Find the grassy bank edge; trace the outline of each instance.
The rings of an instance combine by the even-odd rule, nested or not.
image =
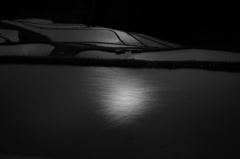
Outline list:
[[[89,58],[85,58],[63,57],[36,57],[16,56],[1,56],[0,59],[0,64],[34,64],[57,65],[63,65],[86,66],[97,66],[114,67],[118,67],[141,68],[166,68],[170,69],[185,68],[191,68],[200,69],[230,71],[239,72],[240,70],[240,62],[224,61],[197,61],[193,60],[173,61],[149,61],[145,60],[125,59],[109,59]]]

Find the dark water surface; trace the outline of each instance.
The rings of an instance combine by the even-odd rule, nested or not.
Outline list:
[[[240,73],[219,72],[189,69],[178,69],[174,70],[160,69],[137,69],[106,67],[86,67],[31,65],[0,65],[0,154],[11,155],[65,158],[180,158],[199,158],[238,157],[239,153],[240,95]]]

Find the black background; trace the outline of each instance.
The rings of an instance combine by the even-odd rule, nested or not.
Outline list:
[[[185,0],[151,1],[147,0],[141,1],[137,0],[133,1],[113,0],[109,1],[89,0],[67,0],[65,1],[32,1],[28,2],[20,1],[5,1],[2,6],[0,17],[0,19],[36,18],[49,19],[61,23],[79,23],[99,26],[147,34],[166,40],[179,43],[184,45],[201,46],[240,49],[240,2],[236,1],[221,1],[217,2],[194,0]]]

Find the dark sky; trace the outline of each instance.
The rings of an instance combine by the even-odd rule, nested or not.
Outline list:
[[[225,1],[215,2],[206,2],[198,0],[185,0],[149,1],[150,0],[141,1],[137,0],[133,1],[113,0],[109,1],[87,0],[68,0],[66,1],[51,1],[47,3],[42,1],[22,2],[7,1],[5,4],[6,11],[1,10],[1,19],[31,18],[36,17],[40,18],[51,19],[56,22],[67,23],[83,23],[87,24],[113,28],[123,30],[144,33],[164,39],[188,45],[211,46],[232,47],[239,48],[240,38],[240,2]]]

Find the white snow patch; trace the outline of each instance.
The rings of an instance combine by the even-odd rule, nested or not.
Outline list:
[[[132,57],[134,59],[142,60],[155,61],[180,61],[187,60],[206,61],[232,61],[230,62],[236,61],[240,62],[240,53],[231,52],[225,51],[211,50],[191,49],[187,49],[185,50],[177,50],[169,51],[153,52],[141,53],[137,54],[133,54]]]
[[[0,35],[5,38],[10,40],[12,42],[18,42],[19,41],[18,32],[19,31],[13,30],[1,29],[0,27]]]
[[[1,46],[0,44],[0,56],[30,56],[28,57],[35,56],[48,56],[50,53],[55,47],[51,45],[45,44],[23,44],[21,45],[7,45]]]

